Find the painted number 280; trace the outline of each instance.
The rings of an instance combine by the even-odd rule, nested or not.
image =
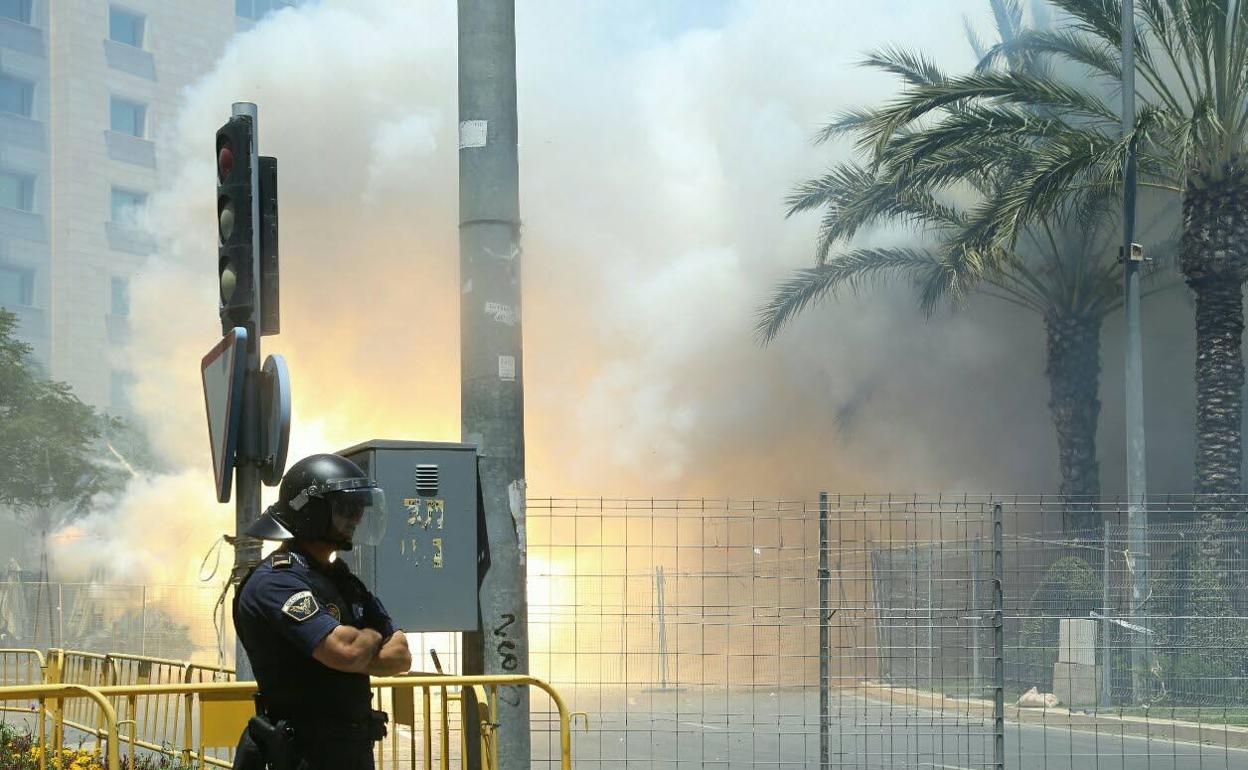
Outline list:
[[[515,642],[508,638],[507,628],[516,622],[515,614],[503,613],[501,617],[501,623],[493,629],[494,636],[500,639],[496,649],[501,658],[501,667],[507,671],[514,671],[518,668],[519,660],[514,651],[517,646]]]

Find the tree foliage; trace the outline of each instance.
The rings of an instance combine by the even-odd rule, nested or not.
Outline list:
[[[78,398],[67,384],[46,378],[31,355],[31,347],[16,337],[17,318],[14,314],[0,308],[0,504],[10,508],[27,521],[50,527],[84,509],[93,494],[120,488],[126,475],[120,463],[110,455],[104,443],[106,435],[130,435],[130,429],[120,420],[101,415]]]

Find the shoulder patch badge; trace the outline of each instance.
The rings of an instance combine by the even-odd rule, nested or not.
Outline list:
[[[311,617],[320,609],[311,591],[305,590],[294,594],[282,605],[282,612],[296,621],[301,622],[305,621]]]

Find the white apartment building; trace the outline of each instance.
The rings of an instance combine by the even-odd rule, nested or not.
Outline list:
[[[168,154],[159,139],[174,119],[182,90],[211,68],[231,36],[277,8],[296,4],[297,0],[0,0],[0,305],[18,314],[19,332],[51,377],[68,382],[83,401],[117,414],[128,411],[128,376],[118,352],[127,339],[131,279],[151,250],[151,242],[134,227],[135,215],[168,168]],[[204,126],[206,152],[211,152],[211,126]]]

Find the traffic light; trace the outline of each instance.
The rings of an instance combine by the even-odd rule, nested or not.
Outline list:
[[[265,335],[274,335],[280,332],[279,273],[278,242],[278,207],[277,158],[268,156],[260,156],[259,174],[260,250],[260,334]]]
[[[256,334],[258,240],[256,227],[257,171],[254,121],[249,115],[234,115],[216,134],[218,238],[219,260],[220,315],[223,333],[236,326],[246,327],[251,333]]]

